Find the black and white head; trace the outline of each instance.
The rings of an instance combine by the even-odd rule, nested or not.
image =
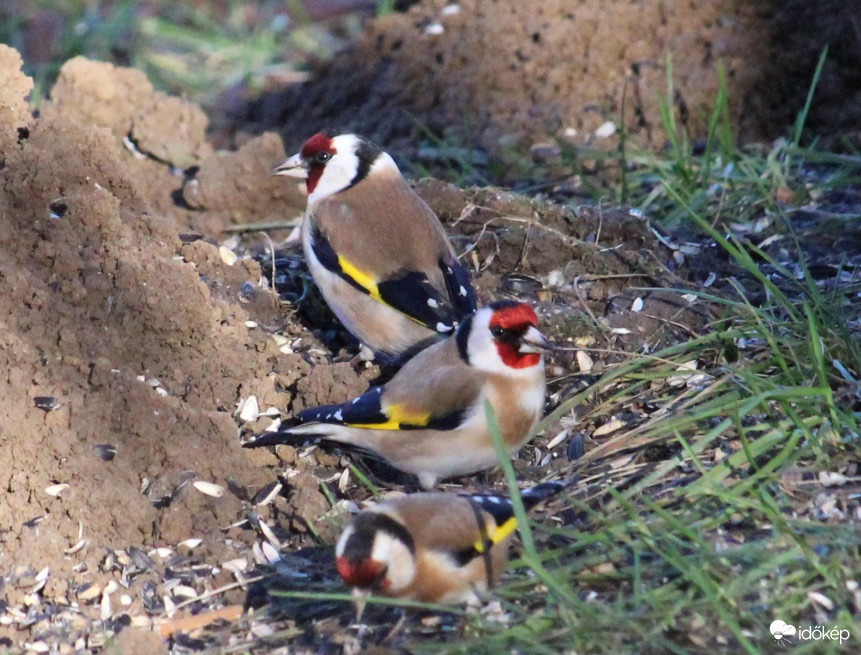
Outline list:
[[[395,595],[412,583],[416,573],[415,544],[409,532],[400,522],[388,514],[378,511],[367,510],[360,513],[341,535],[336,546],[336,568],[345,583],[359,593],[380,592]]]
[[[353,134],[344,134],[333,137],[321,132],[308,139],[300,151],[272,168],[271,174],[302,178],[306,180],[309,206],[324,198],[344,190],[350,188],[384,170],[399,172],[397,166],[392,158],[375,144],[364,137]]]
[[[459,327],[456,336],[458,348],[462,358],[471,365],[488,372],[515,375],[520,373],[531,374],[537,366],[543,365],[542,351],[553,349],[552,345],[538,329],[538,319],[533,309],[526,303],[504,300],[491,303],[463,321]]]

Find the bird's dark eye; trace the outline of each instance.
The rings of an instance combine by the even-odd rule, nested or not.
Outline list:
[[[493,337],[498,339],[503,337],[506,333],[505,329],[499,326],[495,326],[491,328],[491,333]]]
[[[314,158],[317,163],[323,164],[327,162],[331,158],[331,154],[327,152],[323,151],[316,154]]]

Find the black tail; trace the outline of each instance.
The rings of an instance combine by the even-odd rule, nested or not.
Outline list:
[[[298,434],[288,431],[278,431],[259,434],[242,443],[242,447],[251,448],[281,445],[301,446],[311,443],[320,443],[321,437],[317,435],[305,434]]]
[[[555,496],[574,484],[576,480],[572,480],[552,481],[541,483],[520,492],[525,506],[529,510],[541,502]]]
[[[459,494],[470,498],[495,518],[497,525],[501,525],[514,515],[513,506],[508,496],[493,494]],[[521,491],[521,497],[527,510],[531,509],[543,501],[553,497],[574,484],[577,480],[572,480],[555,481],[540,483],[530,488]]]

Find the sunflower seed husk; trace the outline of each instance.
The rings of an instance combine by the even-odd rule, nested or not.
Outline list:
[[[280,550],[283,547],[280,541],[269,526],[263,519],[259,519],[259,528],[262,533],[269,543],[271,543],[275,548]]]
[[[94,583],[85,583],[76,589],[76,597],[81,600],[87,601],[95,599],[101,594],[101,587]]]
[[[156,567],[155,563],[144,551],[137,547],[131,546],[127,551],[133,564],[139,569],[152,570]]]
[[[248,565],[248,561],[243,558],[237,558],[223,563],[222,566],[224,569],[233,572],[243,572],[247,569]]]
[[[261,488],[255,495],[253,499],[254,506],[264,506],[270,504],[283,488],[283,484],[277,480]]]
[[[68,555],[72,555],[80,551],[88,545],[89,541],[85,539],[80,539],[77,543],[68,549],[64,549],[64,554]]]
[[[277,550],[273,545],[268,542],[262,542],[261,547],[262,552],[268,563],[272,564],[280,560],[280,555]]]
[[[547,445],[548,450],[553,449],[561,443],[566,439],[569,433],[568,429],[564,429],[558,433]]]
[[[340,475],[338,481],[338,487],[340,492],[345,492],[349,486],[350,480],[350,468],[345,468]]]
[[[92,448],[103,461],[111,461],[115,458],[117,451],[117,446],[110,444],[100,444],[92,446]]]
[[[612,420],[602,425],[594,430],[593,436],[603,436],[611,433],[623,427],[624,427],[625,423],[618,419],[612,419]]]
[[[100,617],[102,621],[106,621],[111,618],[112,614],[112,610],[110,596],[106,591],[102,595],[100,603]]]
[[[502,275],[501,283],[504,290],[510,293],[518,294],[536,292],[542,289],[543,285],[541,281],[533,277],[524,274],[516,273]]]
[[[198,538],[190,538],[178,543],[178,546],[186,548],[192,550],[202,543],[202,539]]]
[[[178,584],[173,588],[172,593],[174,596],[178,596],[184,598],[195,598],[199,595],[196,590],[188,585]]]
[[[237,262],[238,256],[233,251],[228,248],[224,246],[219,246],[219,253],[222,260],[227,266],[232,266]]]
[[[47,412],[53,411],[59,408],[61,404],[58,398],[50,396],[38,396],[34,398],[34,403],[36,407]]]
[[[214,483],[200,480],[192,482],[192,486],[200,492],[208,496],[219,498],[223,496],[224,492],[224,488]]]
[[[577,350],[575,355],[580,372],[587,373],[591,371],[594,365],[594,362],[590,355],[588,355],[585,351]]]
[[[251,422],[256,420],[259,414],[259,405],[256,396],[252,395],[240,402],[239,410],[239,418],[244,422]]]
[[[57,497],[64,491],[70,487],[70,485],[65,483],[61,483],[59,484],[55,484],[50,486],[45,489],[45,492],[49,495],[53,497]]]
[[[569,460],[576,460],[581,458],[585,453],[585,434],[582,432],[577,432],[571,439],[568,446],[568,456]]]

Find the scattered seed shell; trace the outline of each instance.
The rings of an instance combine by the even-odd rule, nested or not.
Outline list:
[[[553,449],[564,441],[567,437],[569,433],[568,429],[564,429],[558,433],[547,445],[548,450]]]
[[[607,138],[611,136],[616,132],[617,128],[616,124],[612,121],[607,121],[596,129],[594,133],[596,137],[601,138]]]
[[[237,558],[223,563],[222,566],[223,569],[233,572],[243,572],[247,569],[248,565],[248,561],[244,558]]]
[[[196,590],[188,585],[178,584],[172,590],[172,595],[184,598],[195,598],[199,595]]]
[[[502,276],[501,281],[503,289],[510,293],[519,294],[536,292],[543,288],[542,282],[535,278],[524,274],[516,273],[511,273]]]
[[[59,408],[61,405],[60,401],[56,397],[48,396],[38,396],[34,398],[34,403],[36,407],[47,412],[53,411]]]
[[[117,451],[117,446],[110,444],[100,444],[92,446],[92,448],[103,461],[111,461],[115,458]]]
[[[644,304],[642,297],[637,297],[632,304],[631,311],[635,313],[642,311]]]
[[[192,486],[200,492],[208,496],[219,498],[223,496],[224,492],[224,488],[217,484],[210,482],[199,480],[192,482]]]
[[[585,351],[577,350],[575,355],[580,372],[587,373],[591,371],[594,365],[594,362],[590,355],[588,355]]]
[[[270,504],[281,491],[283,487],[282,483],[277,480],[266,485],[257,492],[252,500],[255,506],[264,506]]]
[[[179,542],[178,546],[186,548],[192,550],[202,543],[202,539],[198,538],[190,538]]]
[[[280,555],[275,547],[271,543],[267,542],[262,542],[261,547],[262,552],[268,563],[272,564],[279,561],[281,559]]]
[[[282,545],[280,541],[266,522],[262,518],[259,521],[259,527],[262,533],[267,540],[277,549],[281,549]]]
[[[228,266],[233,266],[238,259],[238,255],[228,248],[224,246],[219,246],[219,252],[220,256],[224,264]]]
[[[252,395],[242,401],[241,401],[239,409],[239,418],[244,422],[250,422],[256,420],[259,414],[259,405],[256,396]]]
[[[76,597],[81,600],[88,601],[99,597],[101,593],[101,587],[94,583],[85,583],[76,589]]]
[[[614,419],[600,426],[594,430],[593,435],[594,437],[603,436],[609,434],[623,427],[624,427],[625,423],[618,419]]]
[[[59,484],[55,484],[50,486],[45,489],[45,492],[49,495],[53,497],[57,497],[64,491],[70,487],[70,485],[65,483],[61,483]]]
[[[585,444],[585,435],[583,432],[579,432],[574,434],[569,443],[567,453],[569,460],[577,460],[583,457],[586,451]]]
[[[89,544],[88,540],[84,539],[80,539],[77,543],[68,549],[64,549],[64,554],[68,555],[72,555],[80,551]]]

